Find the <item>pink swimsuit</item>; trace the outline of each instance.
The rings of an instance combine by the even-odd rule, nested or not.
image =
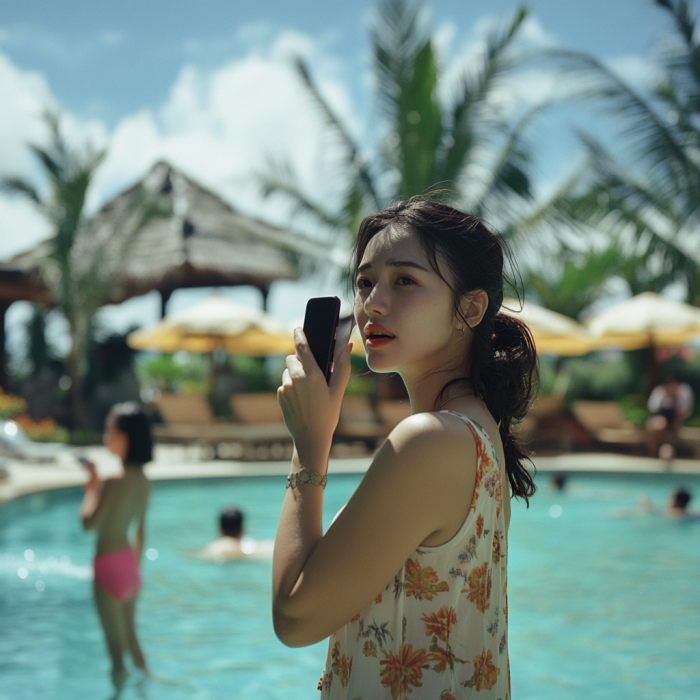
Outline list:
[[[129,601],[137,595],[141,586],[141,582],[138,559],[132,549],[126,549],[118,552],[97,556],[94,561],[94,582],[110,595],[121,602]]]

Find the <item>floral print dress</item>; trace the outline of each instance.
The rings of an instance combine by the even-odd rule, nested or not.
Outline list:
[[[460,699],[510,700],[510,678],[507,641],[508,612],[506,584],[507,554],[507,534],[503,502],[501,466],[493,443],[483,428],[462,414],[450,412],[464,420],[474,434],[477,450],[477,472],[475,488],[468,516],[456,535],[444,545],[418,548],[390,583],[371,604],[331,637],[325,670],[319,684],[322,700],[454,700]]]

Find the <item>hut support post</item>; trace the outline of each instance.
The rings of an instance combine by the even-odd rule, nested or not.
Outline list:
[[[7,359],[6,354],[6,340],[5,323],[7,310],[11,304],[11,302],[5,301],[0,301],[0,386],[4,392],[9,390],[6,363]]]
[[[165,317],[167,308],[167,304],[172,294],[172,290],[163,290],[159,290],[161,301],[161,319]]]
[[[259,287],[262,297],[263,304],[262,305],[262,309],[265,313],[268,311],[268,297],[271,285],[269,282]]]

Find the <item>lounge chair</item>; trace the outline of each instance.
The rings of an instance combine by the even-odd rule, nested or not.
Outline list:
[[[404,419],[411,415],[411,411],[410,402],[406,399],[399,400],[381,400],[378,402],[377,411],[382,422],[388,429],[389,432]]]
[[[66,445],[59,443],[40,443],[31,441],[22,429],[14,420],[0,420],[0,458],[9,458],[32,462],[53,462],[63,453],[67,452]]]
[[[543,450],[570,451],[575,441],[571,428],[564,413],[565,397],[557,395],[540,395],[534,401],[525,417],[515,428],[521,440],[526,443],[529,449],[539,452]]]
[[[334,438],[341,440],[352,440],[363,441],[371,448],[375,448],[391,431],[399,422],[410,415],[410,403],[406,400],[383,400],[378,402],[376,411],[373,407],[369,397],[352,395],[344,397],[341,407],[340,420]]]
[[[334,435],[336,440],[345,441],[363,441],[370,447],[374,447],[379,439],[386,437],[390,429],[381,422],[368,396],[357,395],[344,396],[342,403],[339,422]]]
[[[248,425],[273,424],[284,425],[282,413],[275,393],[271,392],[263,393],[237,393],[230,396],[229,404],[235,421]]]
[[[617,403],[610,401],[576,401],[573,406],[573,413],[576,419],[595,441],[601,444],[631,448],[633,451],[640,447],[645,448],[647,441],[646,431],[629,423],[621,411]]]
[[[678,430],[676,439],[679,444],[692,450],[695,458],[700,460],[700,427],[681,426]]]
[[[242,399],[233,403],[242,422],[225,422],[216,420],[205,397],[168,394],[163,394],[156,404],[165,424],[154,426],[153,431],[157,442],[190,443],[213,446],[218,457],[225,458],[259,459],[286,458],[290,451],[286,447],[291,444],[291,438],[280,417],[271,422],[269,408],[271,404],[269,398],[249,400],[253,395],[239,395]],[[263,403],[267,408],[268,420],[254,423],[247,423],[242,421],[261,414],[260,408]]]

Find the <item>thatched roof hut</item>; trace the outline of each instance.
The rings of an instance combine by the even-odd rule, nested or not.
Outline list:
[[[261,290],[264,307],[270,284],[277,280],[294,280],[300,278],[300,259],[330,260],[330,246],[242,214],[217,195],[166,162],[157,163],[143,179],[104,205],[89,221],[96,239],[104,241],[125,234],[137,213],[136,199],[144,197],[164,214],[150,219],[130,248],[122,266],[119,281],[107,303],[115,303],[156,290],[161,294],[163,316],[167,301],[174,290],[182,288],[251,285]],[[50,243],[44,242],[0,265],[0,326],[4,318],[4,312],[12,302],[22,300],[52,302],[38,274],[41,261],[48,253]]]
[[[251,285],[259,288],[265,298],[270,284],[277,280],[299,279],[299,261],[301,257],[327,258],[331,250],[328,245],[241,214],[216,194],[196,182],[166,162],[161,161],[139,182],[107,203],[96,213],[91,222],[99,239],[120,234],[118,222],[127,223],[136,198],[145,196],[159,207],[167,215],[152,218],[129,250],[118,285],[109,301],[114,303],[155,290],[159,291],[165,301],[175,289],[197,287]],[[12,259],[7,266],[29,273],[37,268],[39,259],[47,253],[47,243],[42,243],[36,248]]]

